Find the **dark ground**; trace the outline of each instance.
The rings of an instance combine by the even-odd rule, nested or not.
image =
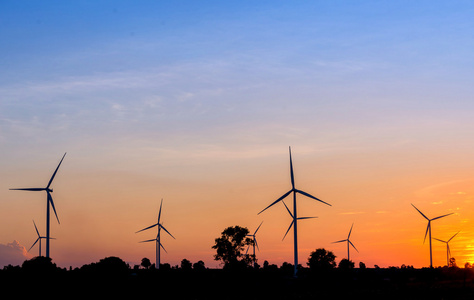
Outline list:
[[[193,270],[170,269],[166,270],[99,270],[95,269],[67,271],[63,269],[47,270],[0,270],[0,286],[2,293],[9,292],[22,298],[49,294],[54,298],[86,297],[87,299],[103,297],[136,298],[146,297],[184,299],[332,299],[346,297],[356,297],[362,299],[474,299],[474,270],[457,268],[419,269],[368,269],[345,270],[335,269],[318,274],[307,269],[301,270],[300,277],[295,279],[291,275],[279,270],[251,270],[236,272],[217,269]]]

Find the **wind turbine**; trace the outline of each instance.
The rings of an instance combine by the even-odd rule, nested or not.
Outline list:
[[[295,184],[291,152],[291,147],[289,147],[290,163],[290,172],[292,188],[287,192],[271,204],[264,209],[257,214],[259,214],[275,204],[281,201],[286,197],[292,193],[293,193],[293,214],[290,213],[293,218],[293,222],[290,226],[290,229],[293,224],[294,234],[294,277],[298,276],[297,275],[298,257],[297,233],[297,222],[299,218],[297,216],[297,207],[296,194],[298,193],[321,202],[327,205],[331,206],[331,205],[303,191],[296,189]]]
[[[332,243],[336,243],[347,242],[347,260],[350,261],[350,244],[358,253],[359,251],[357,249],[350,240],[350,237],[353,226],[353,223],[352,225],[348,235],[347,239],[342,240],[334,242]]]
[[[33,219],[34,226],[38,237],[31,247],[29,248],[28,252],[33,248],[38,241],[39,241],[39,256],[41,256],[41,239],[46,239],[46,237],[41,236]],[[55,238],[50,238],[53,239]]]
[[[431,231],[431,221],[433,221],[450,215],[454,213],[447,214],[437,217],[430,219],[424,215],[421,211],[412,204],[411,204],[428,222],[427,228],[425,234],[423,243],[425,242],[428,231],[429,233],[429,238],[430,256],[430,268],[432,268],[432,250]]]
[[[256,234],[261,226],[263,222],[264,221],[262,221],[253,234],[249,234],[246,236],[251,237],[252,237],[254,243],[253,244],[253,251],[254,265],[254,269],[256,266],[256,261],[255,256],[256,258],[255,246],[259,250],[258,244],[257,243]],[[247,253],[249,248],[249,246],[247,249]]]
[[[284,201],[282,201],[286,209],[292,218],[293,219],[284,236],[282,240],[284,240],[286,236],[294,224],[295,223],[295,219],[294,219],[293,215]],[[297,220],[307,219],[316,218],[318,217],[298,217]]]
[[[449,241],[445,241],[440,239],[434,238],[434,239],[444,243],[446,243],[447,249],[447,265],[449,268],[449,260],[451,256],[450,251],[449,243],[460,231],[457,232],[457,233],[453,235],[450,239],[447,240]]]
[[[159,270],[160,262],[160,256],[161,252],[160,249],[163,248],[163,250],[167,253],[166,249],[165,249],[161,243],[161,238],[160,234],[161,230],[162,229],[172,237],[173,237],[174,240],[175,238],[163,225],[163,223],[160,223],[161,212],[163,199],[161,201],[158,217],[157,223],[145,228],[138,231],[136,233],[150,229],[156,226],[158,227],[158,231],[157,235],[155,239],[146,240],[140,242],[150,242],[155,241],[156,243],[156,259],[155,268]]]
[[[62,158],[53,174],[45,188],[21,188],[9,189],[12,190],[35,191],[46,191],[47,195],[46,218],[46,257],[50,258],[50,244],[49,242],[51,238],[50,237],[50,206],[51,206],[58,222],[58,224],[60,224],[58,216],[56,212],[53,200],[51,194],[54,191],[50,187],[57,172],[66,154],[67,153],[65,153]]]

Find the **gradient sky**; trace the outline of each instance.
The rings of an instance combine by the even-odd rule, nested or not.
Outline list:
[[[430,218],[449,213],[455,214],[433,222],[433,236],[444,240],[461,231],[449,245],[459,265],[474,261],[474,139],[474,85],[474,4],[469,1],[74,1],[0,1],[0,265],[17,264],[39,253],[37,247],[24,254],[36,238],[32,220],[45,233],[45,193],[12,191],[8,188],[45,186],[64,152],[68,152],[53,184],[55,205],[62,224],[51,222],[51,257],[60,267],[81,266],[109,256],[117,256],[134,266],[145,256],[155,261],[154,244],[137,242],[155,237],[157,231],[134,232],[156,222],[160,202],[163,198],[162,221],[177,240],[164,236],[162,241],[167,251],[161,260],[175,266],[184,258],[194,262],[202,259],[208,267],[217,267],[211,246],[226,226],[241,225],[252,231],[264,220],[258,236],[260,263],[293,262],[292,234],[281,240],[291,220],[282,203],[260,214],[256,214],[290,189],[288,149],[291,145],[297,187],[332,204],[332,208],[303,197],[298,198],[298,214],[319,217],[299,223],[299,260],[304,266],[311,251],[321,247],[335,252],[337,261],[347,256],[345,244],[331,244],[346,237],[352,223],[354,227],[351,237],[359,252],[351,251],[351,260],[381,267],[406,265],[429,266],[429,248],[422,242],[427,223],[410,204],[414,204]],[[433,240],[433,261],[435,266],[446,264],[446,245]]]

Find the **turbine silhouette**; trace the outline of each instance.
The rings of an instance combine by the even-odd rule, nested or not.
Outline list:
[[[163,226],[163,223],[160,223],[161,214],[163,198],[161,201],[158,217],[157,223],[140,230],[136,232],[136,233],[150,229],[156,226],[158,227],[158,232],[156,238],[143,241],[139,242],[141,243],[146,242],[150,242],[155,241],[156,243],[156,259],[155,268],[159,270],[160,262],[161,248],[167,253],[166,249],[164,247],[161,243],[161,229],[162,229],[174,239],[176,238]]]
[[[50,208],[51,206],[53,210],[59,225],[59,220],[54,204],[51,194],[54,191],[50,187],[57,172],[66,154],[67,153],[65,153],[62,158],[53,174],[45,188],[19,188],[9,189],[12,190],[35,191],[46,191],[47,195],[46,219],[46,257],[50,258],[50,244],[49,242],[51,238],[50,237]]]
[[[262,221],[253,234],[248,234],[247,236],[252,238],[254,243],[253,244],[253,252],[254,264],[254,268],[256,268],[256,253],[255,248],[257,247],[258,251],[259,249],[257,242],[256,235],[256,234],[263,223],[263,221]],[[250,247],[249,245],[246,252],[248,253],[249,247]]]
[[[459,231],[455,234],[452,237],[446,241],[440,239],[434,238],[434,239],[439,241],[445,243],[447,247],[447,265],[449,268],[449,260],[451,256],[450,250],[449,243],[460,231]]]
[[[432,248],[431,229],[431,221],[433,221],[450,215],[454,213],[447,214],[437,217],[430,219],[424,215],[421,211],[412,204],[411,204],[428,222],[427,228],[425,234],[423,243],[425,242],[427,234],[429,233],[429,238],[430,256],[430,268],[432,268],[433,267],[432,262]]]
[[[41,236],[33,219],[34,226],[38,237],[31,247],[28,249],[28,253],[35,245],[35,244],[39,242],[39,256],[41,256],[41,239],[47,239],[47,237],[45,237]],[[50,238],[53,239],[55,238]]]
[[[358,253],[359,251],[357,249],[350,240],[350,237],[352,230],[354,224],[352,224],[351,228],[348,235],[347,239],[341,240],[332,243],[336,243],[347,242],[347,260],[350,261],[350,247],[348,246],[352,246]]]
[[[292,188],[287,192],[271,204],[264,209],[257,214],[259,214],[266,210],[275,204],[281,201],[286,197],[292,193],[293,193],[293,213],[290,213],[293,219],[293,221],[289,227],[293,226],[294,234],[294,277],[298,276],[297,275],[298,257],[297,233],[297,222],[299,218],[297,216],[297,207],[296,194],[298,193],[318,201],[327,205],[331,206],[331,205],[303,191],[296,189],[295,184],[291,152],[291,147],[289,147],[290,163],[290,172]]]

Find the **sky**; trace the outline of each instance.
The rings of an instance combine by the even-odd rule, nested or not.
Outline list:
[[[134,233],[156,222],[161,199],[163,203],[161,221],[176,239],[163,235],[162,263],[179,265],[182,259],[205,262],[207,267],[222,267],[214,258],[213,242],[227,226],[244,226],[252,233],[263,220],[257,235],[259,264],[293,262],[293,233],[282,239],[292,219],[281,202],[261,214],[257,213],[291,189],[288,152],[291,146],[296,187],[330,203],[331,207],[298,195],[298,215],[319,217],[298,222],[299,263],[305,266],[310,253],[320,247],[334,252],[337,261],[347,257],[346,245],[332,242],[346,238],[353,223],[351,240],[359,252],[351,250],[351,261],[379,267],[410,265],[418,268],[429,266],[429,243],[423,243],[427,222],[413,207],[412,203],[429,218],[453,213],[432,223],[432,236],[445,241],[459,231],[449,245],[458,265],[474,262],[474,142],[471,137],[474,129],[473,73],[474,67],[474,3],[467,1],[77,1],[0,1],[0,265],[17,265],[39,254],[37,246],[27,251],[37,238],[33,220],[42,234],[46,231],[46,193],[8,190],[12,188],[45,187],[63,155],[67,153],[53,182],[53,198],[60,222],[51,221],[51,258],[59,267],[78,267],[115,255],[134,266],[146,257],[155,263],[155,244],[138,242],[156,237],[156,230]],[[446,244],[433,240],[433,265],[446,265]]]

